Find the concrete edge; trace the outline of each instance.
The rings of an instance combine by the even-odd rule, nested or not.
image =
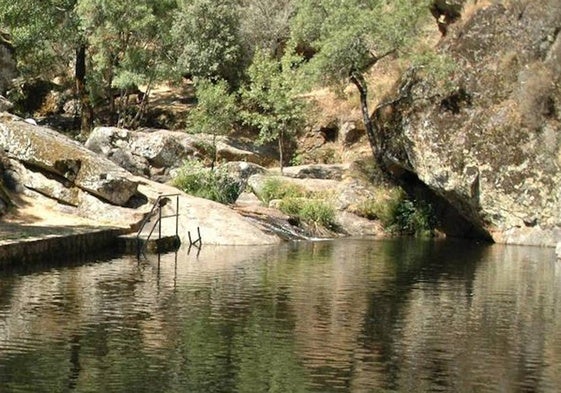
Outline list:
[[[93,229],[77,233],[60,235],[50,235],[43,237],[38,237],[19,240],[0,244],[0,268],[10,266],[19,266],[32,263],[49,261],[82,256],[87,254],[98,253],[109,251],[119,252],[118,236],[122,235],[125,231],[121,228],[104,228],[102,229]]]

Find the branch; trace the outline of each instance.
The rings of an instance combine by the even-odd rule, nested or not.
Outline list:
[[[376,55],[375,53],[371,52],[370,51],[371,57],[365,65],[364,68],[365,71],[369,69],[373,66],[379,61],[397,52],[397,47],[386,52],[381,55]]]

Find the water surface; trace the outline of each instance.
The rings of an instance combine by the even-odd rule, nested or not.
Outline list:
[[[0,392],[450,392],[556,392],[561,386],[561,265],[554,260],[553,249],[478,245],[469,243],[402,240],[380,242],[348,239],[324,242],[289,244],[278,247],[246,248],[203,248],[199,254],[185,250],[139,262],[129,257],[75,263],[63,266],[10,271],[0,273]]]

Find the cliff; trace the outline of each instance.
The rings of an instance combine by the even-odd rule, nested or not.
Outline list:
[[[456,67],[448,81],[439,80],[422,71],[408,73],[399,86],[401,95],[408,86],[408,93],[391,106],[378,113],[377,119],[385,148],[386,167],[398,178],[442,207],[439,211],[449,217],[451,209],[455,218],[443,224],[444,230],[453,236],[475,235],[506,243],[554,246],[561,238],[561,94],[561,3],[557,0],[528,0],[512,2],[479,2],[455,24],[450,26],[438,49],[452,59]]]

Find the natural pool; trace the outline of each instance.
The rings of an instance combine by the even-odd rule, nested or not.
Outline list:
[[[195,249],[141,261],[128,257],[6,272],[0,274],[0,392],[447,392],[556,392],[561,386],[561,266],[550,249],[480,245],[453,241],[421,241],[406,239],[381,242],[345,239],[333,241],[289,244],[278,247],[254,248],[217,248],[204,246],[198,256]]]

